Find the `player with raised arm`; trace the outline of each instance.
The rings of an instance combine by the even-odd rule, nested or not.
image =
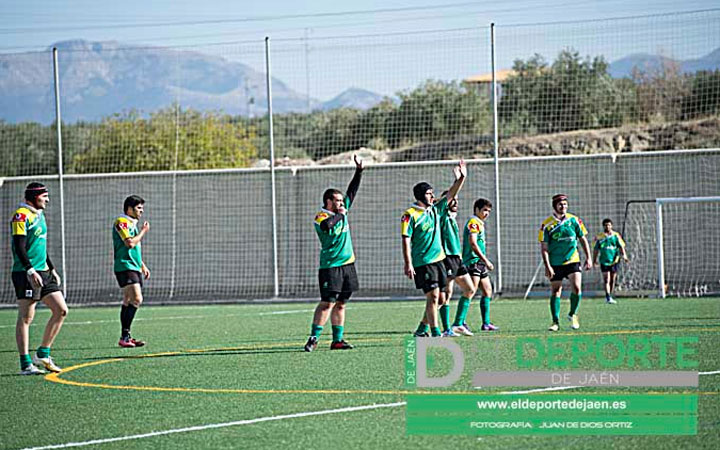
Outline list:
[[[563,279],[568,278],[571,284],[570,307],[568,318],[573,329],[580,329],[577,313],[582,296],[582,276],[579,253],[577,248],[579,241],[586,257],[584,266],[585,270],[591,270],[592,264],[589,244],[586,237],[587,231],[581,219],[573,214],[568,213],[568,197],[564,194],[558,194],[552,197],[553,214],[543,221],[539,233],[540,250],[545,269],[545,274],[551,283],[550,309],[552,318],[552,323],[548,331],[559,331],[559,317]]]
[[[414,280],[416,288],[421,289],[426,297],[426,301],[424,317],[414,335],[420,337],[428,336],[428,327],[433,337],[442,336],[438,324],[438,304],[441,292],[447,285],[447,274],[443,261],[446,256],[442,245],[441,228],[441,216],[446,214],[450,200],[454,200],[465,182],[467,171],[464,161],[461,160],[453,170],[455,181],[448,191],[447,196],[436,199],[431,185],[423,181],[414,186],[413,192],[416,202],[404,212],[401,220],[402,252],[404,263],[404,272],[407,277]],[[469,299],[461,296],[460,301],[469,303]]]
[[[492,284],[488,272],[494,270],[494,266],[486,255],[486,239],[485,222],[489,218],[492,208],[492,204],[488,199],[480,198],[475,201],[473,207],[473,215],[464,226],[463,235],[463,263],[467,269],[476,290],[480,289],[482,296],[480,302],[482,321],[481,331],[495,331],[499,328],[490,322],[489,308],[493,292]],[[456,317],[455,324],[462,324],[465,319]]]
[[[606,301],[607,304],[616,304],[617,302],[613,299],[612,294],[614,290],[619,262],[621,257],[625,262],[629,261],[626,251],[626,245],[621,235],[613,230],[613,224],[611,219],[607,218],[602,221],[604,231],[596,236],[593,248],[593,263],[597,265],[599,256],[599,266],[603,276]]]
[[[455,337],[461,335],[473,336],[473,334],[465,323],[465,318],[470,307],[470,303],[477,289],[462,261],[462,248],[458,224],[456,219],[459,206],[458,198],[448,201],[448,212],[441,216],[441,232],[443,243],[443,248],[446,254],[444,262],[447,274],[447,287],[440,292],[439,309],[440,320],[443,330],[442,337]],[[458,302],[455,323],[451,326],[449,314],[449,302],[453,294],[455,283],[462,289],[462,298],[470,301]],[[446,197],[449,191],[443,191],[442,196]]]
[[[61,328],[68,313],[68,309],[62,292],[60,276],[51,261],[47,252],[47,239],[48,231],[44,213],[49,201],[49,191],[42,183],[32,182],[26,188],[23,202],[17,207],[11,222],[11,247],[13,261],[11,278],[15,289],[18,303],[18,315],[16,325],[16,341],[20,359],[20,374],[25,375],[34,375],[46,373],[41,367],[52,372],[60,372],[62,369],[56,365],[50,355],[51,347]],[[40,346],[31,358],[29,351],[29,328],[34,316],[37,301],[41,301],[50,309],[52,314],[46,325]]]
[[[142,259],[141,242],[151,226],[145,221],[139,231],[137,225],[144,212],[145,200],[135,194],[126,198],[123,205],[124,214],[116,218],[113,223],[112,230],[114,253],[114,271],[119,286],[122,290],[123,298],[120,315],[121,327],[121,335],[118,346],[128,348],[141,347],[145,345],[144,341],[131,338],[131,326],[137,311],[143,301],[142,287],[144,279],[150,279],[150,272]]]
[[[323,206],[315,217],[314,225],[321,247],[318,277],[320,292],[320,301],[315,310],[311,326],[311,333],[304,347],[305,352],[311,352],[316,349],[318,341],[328,317],[331,317],[332,337],[331,350],[351,350],[353,346],[344,340],[345,306],[354,291],[359,290],[359,283],[355,267],[355,257],[349,227],[348,214],[359,188],[364,167],[361,159],[354,154],[355,172],[345,194],[336,189],[327,189],[323,195]]]

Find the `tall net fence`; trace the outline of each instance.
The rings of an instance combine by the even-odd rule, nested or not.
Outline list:
[[[302,112],[281,113],[274,115],[278,155],[293,158],[309,158],[316,161],[333,160],[333,155],[361,148],[388,152],[382,156],[384,161],[403,161],[440,159],[475,152],[479,147],[488,149],[492,130],[492,121],[489,90],[462,81],[473,74],[490,72],[490,42],[487,28],[427,32],[399,33],[380,36],[362,36],[313,39],[281,40],[272,43],[273,74],[306,94],[307,102]]]
[[[69,300],[75,303],[112,302],[119,296],[111,271],[110,225],[128,194],[139,194],[148,200],[146,217],[152,226],[143,248],[153,275],[145,290],[149,301],[224,300],[271,297],[276,289],[283,298],[315,297],[318,244],[311,222],[326,187],[344,188],[353,174],[349,155],[356,152],[371,163],[350,218],[363,296],[405,296],[417,293],[402,275],[398,219],[411,200],[411,186],[424,179],[441,191],[452,182],[450,159],[468,158],[471,176],[461,196],[459,222],[464,223],[476,198],[496,199],[493,156],[492,77],[490,27],[367,35],[269,40],[276,167],[276,206],[277,262],[273,258],[270,146],[265,41],[170,47],[130,47],[111,42],[70,41],[58,44],[65,210],[65,249]],[[660,197],[712,195],[718,191],[717,151],[655,154],[651,150],[720,148],[720,66],[714,63],[720,48],[720,10],[572,23],[495,26],[501,159],[498,178],[501,249],[494,218],[488,222],[490,259],[502,254],[503,292],[524,292],[538,266],[537,229],[549,212],[548,198],[561,190],[571,195],[571,209],[596,233],[604,216],[613,218],[618,228],[627,201]],[[8,220],[28,181],[48,182],[53,200],[48,213],[53,261],[62,262],[52,53],[0,54],[0,178],[0,200]],[[627,266],[619,287],[633,292],[652,284],[653,270]],[[649,237],[631,251],[651,253]],[[9,256],[0,278],[9,285]],[[2,303],[14,303],[9,289],[0,294]],[[599,282],[599,272],[585,277],[593,286]],[[535,283],[537,293],[547,288],[542,279]],[[9,255],[9,240],[4,239],[1,248]]]
[[[602,232],[602,219],[611,218],[617,231],[622,231],[624,224],[631,264],[621,266],[618,288],[627,293],[648,294],[657,292],[657,267],[654,212],[649,216],[647,204],[632,204],[625,220],[625,207],[628,202],[666,197],[708,196],[718,192],[720,183],[713,173],[720,168],[720,152],[703,152],[685,152],[614,155],[601,155],[586,157],[564,157],[503,160],[500,165],[502,228],[503,285],[510,291],[529,286],[540,261],[538,234],[541,222],[552,213],[549,201],[554,194],[562,192],[569,196],[569,211],[583,219],[589,233],[588,237],[591,248],[595,236]],[[599,269],[583,276],[588,289],[601,289],[601,277]],[[542,272],[532,291],[546,293],[549,285]],[[702,223],[713,223],[713,216],[698,215],[697,220]],[[708,251],[698,253],[698,261],[712,259]]]
[[[274,273],[269,169],[232,170],[97,176],[72,174],[65,179],[66,239],[68,299],[74,303],[104,303],[120,299],[112,271],[111,225],[128,193],[138,193],[147,200],[145,217],[152,226],[143,244],[143,255],[153,274],[144,291],[149,302],[222,301],[273,297]],[[601,231],[601,221],[609,216],[620,231],[624,225],[631,263],[621,267],[619,289],[627,294],[649,294],[657,285],[656,245],[654,235],[654,213],[631,209],[626,224],[623,219],[626,202],[638,199],[711,195],[720,191],[720,150],[580,157],[538,158],[500,161],[503,293],[510,295],[522,294],[530,283],[540,260],[537,236],[540,224],[551,212],[550,197],[560,191],[570,196],[570,211],[584,219],[590,238]],[[431,183],[438,193],[451,185],[453,162],[378,164],[365,170],[359,193],[349,215],[361,287],[358,296],[386,297],[418,295],[411,281],[403,276],[400,240],[400,217],[412,201],[412,186],[421,180]],[[318,244],[313,225],[323,191],[332,186],[344,191],[353,173],[352,165],[295,169],[283,168],[276,171],[279,296],[289,299],[316,297]],[[719,208],[706,209],[672,209],[667,218],[668,274],[681,275],[675,286],[694,276],[708,281],[717,275],[714,246],[696,243],[709,237]],[[481,196],[495,201],[492,160],[468,161],[469,178],[459,197],[458,223],[462,226],[472,214],[472,202]],[[50,252],[57,265],[60,260],[59,205],[52,201],[48,211]],[[26,180],[6,181],[0,190],[3,208],[11,212],[21,197]],[[488,223],[488,256],[497,263],[497,232],[492,216]],[[601,289],[598,270],[585,275],[586,290]],[[0,279],[9,286],[10,259],[4,258]],[[548,284],[543,278],[535,283],[533,292],[546,295]],[[10,289],[0,292],[1,303],[14,303]],[[688,222],[683,213],[692,215],[692,234],[683,234]],[[47,179],[54,201],[58,180]],[[3,253],[9,255],[9,240],[2,240]]]
[[[2,153],[0,160],[0,176],[44,175],[57,173],[57,130],[52,124],[55,118],[55,96],[53,80],[53,66],[52,55],[49,51],[0,55],[0,146]]]
[[[513,67],[505,72],[499,105],[500,127],[504,150],[511,154],[528,147],[537,154],[565,152],[632,151],[696,148],[719,145],[715,136],[708,142],[704,130],[710,117],[717,117],[720,104],[714,100],[720,93],[720,74],[714,60],[720,46],[720,35],[708,31],[718,26],[718,12],[654,15],[642,17],[581,22],[497,27],[496,49],[501,67]],[[520,140],[516,138],[571,132],[548,147],[548,139]]]

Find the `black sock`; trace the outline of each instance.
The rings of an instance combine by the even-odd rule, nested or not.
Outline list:
[[[128,306],[126,305],[122,305],[120,314],[121,328],[121,336],[124,338],[128,336],[129,332],[129,325],[127,320]]]
[[[135,314],[138,308],[131,304],[127,306],[127,309],[126,317],[128,333],[129,331],[132,323],[134,319]]]

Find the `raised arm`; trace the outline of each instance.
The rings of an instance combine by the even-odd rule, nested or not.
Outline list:
[[[455,199],[458,193],[462,187],[465,181],[467,174],[467,169],[464,160],[461,159],[457,166],[453,168],[453,173],[455,177],[455,181],[448,191],[447,197],[448,201]]]
[[[362,171],[364,170],[364,165],[362,160],[357,157],[357,155],[354,155],[354,160],[356,168],[355,173],[347,188],[346,197],[348,200],[348,206],[353,202],[359,188],[362,175]]]

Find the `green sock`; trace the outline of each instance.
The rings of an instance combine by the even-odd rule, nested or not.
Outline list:
[[[462,325],[465,321],[469,308],[471,300],[465,296],[461,296],[458,301],[458,305],[454,322],[453,321],[453,326],[458,326]]]
[[[50,347],[47,347],[39,346],[36,353],[39,358],[46,358],[50,356]]]
[[[582,297],[582,294],[578,294],[572,293],[570,295],[570,302],[571,304],[569,313],[571,316],[576,314]]]
[[[420,334],[423,333],[427,333],[429,332],[429,328],[428,324],[421,322],[418,327],[416,331],[416,333]]]
[[[439,312],[443,329],[443,331],[445,331],[449,330],[450,326],[449,315],[449,311],[450,309],[448,304],[444,304],[439,308]]]
[[[311,336],[313,336],[317,338],[319,338],[322,332],[323,328],[323,326],[312,324],[311,329]]]
[[[492,297],[482,297],[480,303],[481,312],[483,325],[487,325],[490,324],[489,313],[489,309],[491,298]]]
[[[550,307],[553,323],[559,323],[559,319],[560,305],[561,301],[560,297],[551,297],[550,300]]]
[[[332,328],[333,342],[339,342],[343,340],[344,328],[344,326],[340,325],[332,325]]]
[[[20,364],[21,370],[23,370],[27,368],[32,362],[31,356],[28,354],[23,354],[21,355],[20,356]]]
[[[441,336],[441,333],[439,328],[437,327],[431,327],[431,334],[433,337],[437,337]]]

